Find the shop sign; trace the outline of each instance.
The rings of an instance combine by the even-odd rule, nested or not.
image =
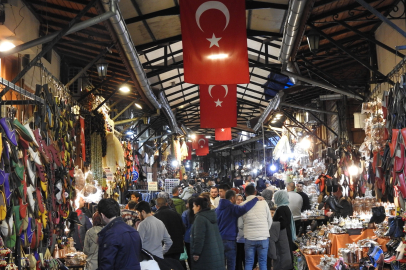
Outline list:
[[[158,182],[148,182],[148,191],[158,191]]]
[[[111,169],[105,169],[106,175],[106,180],[109,181],[113,181],[113,177],[114,175],[112,171],[109,170]]]
[[[139,176],[138,172],[135,170],[133,170],[132,173],[132,181],[134,181],[138,180]]]

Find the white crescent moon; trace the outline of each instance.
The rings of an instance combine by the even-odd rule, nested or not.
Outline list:
[[[229,23],[230,17],[229,11],[227,7],[222,3],[218,1],[208,1],[200,5],[196,11],[195,16],[196,22],[201,31],[204,32],[200,25],[200,16],[206,11],[210,9],[216,9],[222,12],[226,18],[226,24],[223,30],[224,31],[227,27]]]
[[[226,93],[225,91],[225,96],[224,96],[225,98],[228,94],[228,87],[227,85],[223,85],[221,86],[225,89]],[[212,96],[211,92],[212,88],[216,85],[209,85],[208,92],[210,96],[211,98]]]
[[[204,143],[202,144],[205,144],[205,139],[200,139],[198,141],[198,145],[200,145],[200,141],[202,140]]]

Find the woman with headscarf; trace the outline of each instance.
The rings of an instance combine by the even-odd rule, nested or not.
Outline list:
[[[290,250],[292,251],[296,250],[294,242],[296,239],[296,232],[295,225],[292,214],[288,206],[289,204],[289,198],[288,193],[284,190],[279,190],[274,195],[274,201],[277,206],[277,208],[273,217],[273,221],[277,221],[280,222],[280,230],[286,229],[286,232],[288,237]],[[293,256],[291,252],[292,262],[293,260]]]
[[[97,238],[98,240],[98,236],[97,234],[101,231],[103,227],[102,218],[98,211],[93,214],[92,220],[93,226],[93,227],[86,232],[83,252],[87,255],[86,264],[86,270],[96,270],[98,267],[98,248],[99,250]]]
[[[273,195],[273,191],[268,189],[266,189],[262,191],[261,195],[265,200],[268,204],[269,208],[272,210],[275,206],[274,207],[274,202],[272,200]]]

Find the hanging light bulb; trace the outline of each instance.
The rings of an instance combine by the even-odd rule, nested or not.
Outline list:
[[[300,143],[302,148],[306,150],[310,148],[311,146],[311,142],[308,138],[304,138]]]
[[[272,171],[276,171],[277,168],[276,167],[273,163],[270,167],[271,172]]]
[[[171,164],[172,164],[173,167],[177,167],[178,165],[178,161],[177,160],[173,160]]]
[[[354,165],[351,165],[348,169],[350,175],[354,176],[358,175],[359,171],[359,169],[356,165],[352,164]]]

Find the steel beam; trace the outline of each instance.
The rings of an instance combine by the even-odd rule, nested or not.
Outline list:
[[[134,139],[134,141],[137,141],[140,136],[146,131],[156,122],[157,122],[158,119],[160,119],[160,117],[157,117],[138,134],[137,135]]]
[[[316,27],[312,24],[309,23],[308,26],[312,29],[319,33],[322,36],[327,39],[330,43],[334,44],[337,48],[341,50],[345,53],[352,57],[355,60],[366,68],[380,76],[387,79],[385,75],[384,75],[375,68],[373,67],[361,60],[336,41],[328,35]],[[394,84],[393,81],[392,81],[388,79],[388,81],[392,84]]]
[[[43,56],[50,51],[59,40],[71,29],[74,24],[78,22],[85,13],[90,10],[97,0],[91,0],[86,6],[83,10],[82,10],[69,22],[68,26],[67,26],[58,33],[56,37],[54,37],[52,41],[43,48],[40,53],[36,56],[34,58],[29,64],[25,66],[23,70],[19,72],[15,78],[12,81],[13,84],[17,83]],[[10,87],[6,87],[0,94],[0,100],[10,89]]]
[[[91,61],[75,76],[65,85],[66,88],[70,88],[68,87],[72,84],[78,79],[90,68],[100,59],[106,54],[109,49],[107,48],[106,48],[103,50]]]
[[[378,46],[379,46],[392,53],[393,54],[394,54],[403,58],[406,56],[381,42],[375,39],[370,37],[364,33],[353,27],[347,24],[346,22],[342,21],[338,21],[336,22],[353,32],[364,38]]]
[[[114,94],[118,92],[118,89],[117,89],[113,91],[109,96],[104,99],[104,101],[99,104],[93,111],[96,111],[104,105]]]
[[[158,11],[149,13],[144,15],[140,15],[132,18],[126,19],[125,21],[127,25],[137,22],[142,21],[153,18],[163,16],[171,16],[180,15],[180,13],[179,6],[175,6],[173,7]],[[271,3],[255,1],[246,1],[246,10],[259,9],[272,9],[287,10],[289,6],[285,4]]]
[[[45,100],[28,91],[6,80],[1,77],[0,78],[0,84],[5,86],[7,89],[7,87],[20,94],[26,97],[39,102],[42,104],[45,104]]]
[[[67,26],[63,26],[61,30],[57,31],[51,34],[33,40],[17,46],[14,48],[5,52],[0,52],[0,58],[12,54],[17,53],[35,46],[50,42],[60,34]],[[91,26],[95,25],[108,19],[116,14],[115,11],[110,11],[105,13],[104,13],[95,17],[82,22],[75,21],[75,24],[68,29],[62,36],[68,35],[84,29]]]
[[[105,79],[100,83],[96,86],[90,91],[81,96],[77,101],[79,102],[83,100],[88,96],[97,90],[114,77],[115,73],[113,72],[112,76],[111,76],[106,79]]]
[[[132,106],[134,105],[134,102],[132,101],[128,104],[130,105],[128,105],[115,116],[111,119],[114,121],[116,119],[122,114],[126,111]]]
[[[380,20],[388,25],[399,33],[404,37],[406,38],[406,32],[399,27],[394,23],[384,16],[378,11],[375,9],[369,4],[363,0],[356,0],[356,2],[357,2],[362,6],[373,14],[380,19]]]
[[[115,126],[131,122],[137,121],[141,119],[143,117],[136,117],[134,118],[128,119],[117,121],[114,122]]]
[[[331,111],[327,111],[311,108],[294,104],[287,103],[285,102],[281,102],[280,105],[283,106],[288,107],[310,111],[321,113],[334,115],[338,115],[338,113],[336,112]]]
[[[327,143],[315,134],[314,132],[310,130],[304,125],[295,119],[296,118],[289,113],[289,112],[284,109],[284,115],[288,117],[290,120],[294,122],[301,127],[309,132],[311,135],[315,137],[320,141],[327,146],[329,146],[328,143]]]
[[[113,107],[117,105],[117,104],[121,102],[121,99],[118,100],[114,102],[114,103],[109,106],[109,107],[111,111]]]
[[[293,73],[287,71],[283,71],[282,74],[294,77],[301,81],[308,83],[312,85],[320,87],[337,93],[342,94],[355,99],[359,100],[363,100],[363,97],[350,93],[345,90],[329,85],[319,82],[313,80],[303,76]]]

